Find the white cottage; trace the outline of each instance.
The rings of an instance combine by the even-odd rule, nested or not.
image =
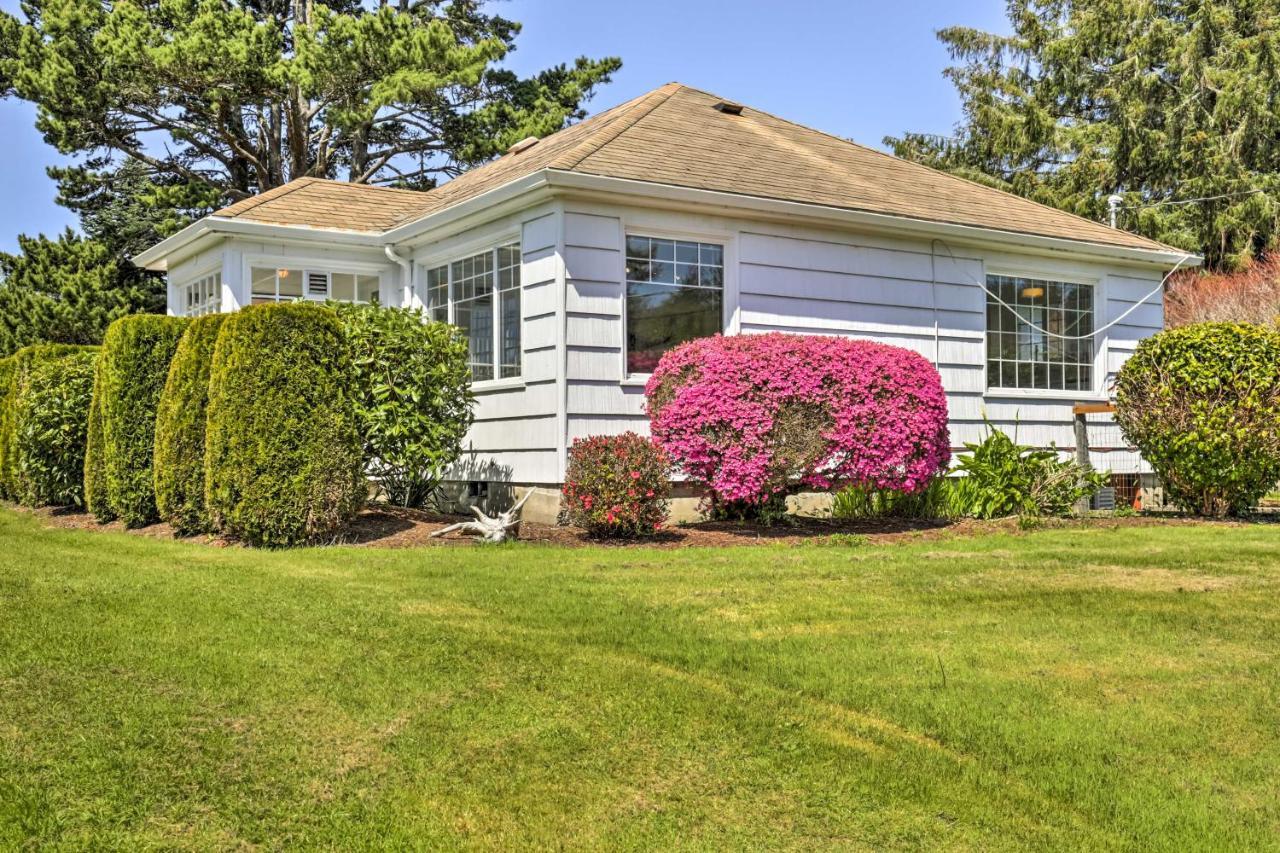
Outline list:
[[[1072,447],[1072,404],[1106,400],[1114,374],[1139,341],[1163,327],[1161,280],[1170,269],[1199,263],[1179,250],[875,151],[674,82],[541,140],[526,140],[503,157],[427,193],[305,178],[220,210],[138,256],[139,265],[168,272],[170,313],[196,315],[267,301],[328,298],[416,306],[468,335],[478,405],[466,456],[452,476],[480,495],[493,483],[548,489],[539,516],[553,514],[570,444],[579,436],[647,429],[642,392],[647,373],[665,349],[694,336],[774,331],[857,336],[914,349],[936,363],[948,395],[955,447],[980,437],[984,418],[1017,429],[1023,443]],[[1114,470],[1121,467],[1103,451],[1093,463]]]

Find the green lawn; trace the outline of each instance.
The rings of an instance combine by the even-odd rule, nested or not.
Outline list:
[[[0,847],[392,847],[895,847],[1224,850],[1277,846],[1280,824],[1280,527],[1187,526],[1070,530],[904,545],[659,551],[525,546],[391,551],[347,548],[268,552],[167,543],[134,536],[46,530],[30,517],[0,510]]]

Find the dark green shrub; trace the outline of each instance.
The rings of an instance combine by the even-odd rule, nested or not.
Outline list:
[[[3,459],[4,451],[3,429],[4,413],[11,388],[11,381],[16,368],[16,363],[13,356],[8,356],[0,359],[0,498],[9,498],[4,482],[4,463]]]
[[[226,314],[212,314],[193,319],[183,334],[171,363],[166,383],[158,404],[155,430],[154,477],[157,509],[160,517],[181,533],[190,534],[209,529],[204,500],[205,486],[205,438],[209,380],[215,343]]]
[[[471,424],[473,401],[467,342],[454,327],[441,323],[424,323],[421,311],[340,303],[334,305],[350,343],[358,390],[354,400],[358,426],[363,440],[367,473],[393,504],[420,507],[438,484],[443,472],[459,457],[465,435]]]
[[[1076,502],[1093,495],[1108,481],[1105,473],[1085,469],[1072,460],[1063,460],[1055,448],[1040,449],[1019,445],[1004,432],[991,426],[986,437],[981,443],[966,443],[967,452],[959,456],[954,471],[965,475],[952,484],[952,505],[957,514],[987,519],[1011,516],[1058,516],[1070,514]]]
[[[84,351],[35,362],[13,400],[15,493],[18,500],[28,506],[63,505],[83,505],[83,475],[88,417],[92,398],[97,352]]]
[[[94,350],[98,348],[72,344],[36,344],[21,348],[8,359],[8,366],[4,372],[7,376],[0,398],[0,496],[10,499],[18,499],[18,485],[16,481],[16,438],[13,406],[18,392],[27,381],[31,370],[36,364],[70,354]]]
[[[189,319],[156,315],[132,315],[118,319],[109,326],[104,339],[101,357],[102,368],[95,392],[101,415],[102,458],[106,496],[112,512],[130,526],[141,526],[157,520],[153,472],[154,440],[157,405],[166,381],[170,363],[179,340]]]
[[[277,546],[324,540],[333,537],[358,511],[367,493],[354,409],[355,377],[342,327],[333,310],[311,303],[252,306],[227,317],[215,347],[209,390],[206,442],[206,507],[214,527],[253,544]]]
[[[1245,513],[1280,480],[1280,332],[1273,328],[1243,324],[1207,323],[1167,330],[1142,341],[1117,376],[1117,420],[1127,440],[1137,447],[1162,481],[1168,498],[1189,511],[1211,516]]]
[[[103,450],[101,402],[101,395],[98,390],[101,382],[102,360],[99,356],[96,364],[93,392],[88,418],[83,478],[83,492],[85,505],[99,523],[108,523],[116,518],[106,492],[106,477]]]

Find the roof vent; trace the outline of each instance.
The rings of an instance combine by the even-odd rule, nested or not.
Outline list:
[[[534,146],[540,140],[536,137],[530,136],[514,144],[508,149],[507,154],[512,155],[520,153]]]
[[[743,105],[737,103],[726,101],[721,101],[714,105],[714,109],[723,113],[731,115],[740,115],[743,110]]]

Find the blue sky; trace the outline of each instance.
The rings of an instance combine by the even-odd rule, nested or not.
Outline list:
[[[525,25],[507,65],[524,74],[579,56],[620,55],[625,67],[588,105],[593,113],[674,79],[832,133],[879,147],[883,136],[909,130],[948,133],[960,115],[954,90],[941,74],[950,59],[933,34],[939,27],[960,24],[1001,31],[1007,29],[1002,0],[902,0],[890,3],[831,0],[653,0],[632,4],[595,0],[502,0],[492,9]],[[0,177],[0,250],[13,251],[18,233],[56,233],[74,220],[54,202],[55,188],[43,170],[61,158],[34,130],[34,108],[13,99],[0,102],[0,135],[7,149]],[[0,8],[15,12],[18,0],[0,0]]]

